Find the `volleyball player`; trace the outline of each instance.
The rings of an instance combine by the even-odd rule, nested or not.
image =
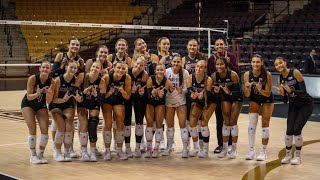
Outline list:
[[[213,83],[214,92],[221,96],[221,102],[222,112],[224,123],[222,131],[223,139],[223,148],[217,157],[222,158],[226,157],[228,150],[228,141],[231,133],[232,139],[232,146],[229,158],[233,159],[237,157],[238,128],[237,123],[240,112],[242,108],[243,100],[243,96],[240,84],[240,79],[236,72],[229,70],[227,64],[228,64],[227,60],[223,57],[218,57],[215,62],[216,68],[217,71],[211,75]]]
[[[99,123],[99,117],[100,107],[103,103],[106,91],[106,86],[105,81],[101,78],[100,73],[102,70],[102,64],[98,61],[93,62],[89,73],[80,73],[77,78],[76,85],[83,93],[83,101],[77,104],[77,112],[80,124],[80,130],[79,139],[81,146],[81,160],[84,161],[93,161],[93,162],[97,161],[96,154],[97,150],[96,149],[96,143],[98,139],[97,134],[97,127]],[[87,152],[87,148],[88,136],[90,143],[90,148],[91,152],[89,157]]]
[[[127,67],[131,67],[132,60],[129,56],[127,52],[128,50],[128,44],[126,40],[122,38],[116,41],[115,47],[116,53],[110,54],[107,56],[107,60],[112,63],[113,67],[115,66],[116,62],[120,61],[124,62],[129,66]]]
[[[95,62],[97,61],[101,63],[102,65],[102,69],[100,73],[101,75],[102,76],[108,73],[111,68],[112,68],[112,64],[111,62],[107,60],[108,52],[109,51],[106,45],[100,45],[97,49],[97,50],[95,54],[95,58],[89,59],[86,61],[85,66],[85,72],[90,72],[91,65]]]
[[[114,67],[114,71],[112,71],[108,74],[107,74],[102,78],[106,81],[107,89],[104,103],[102,107],[102,110],[105,123],[104,131],[104,141],[106,149],[105,154],[105,160],[111,160],[111,156],[110,147],[112,136],[111,132],[112,124],[112,115],[113,113],[116,121],[117,130],[116,134],[117,148],[117,153],[118,157],[122,160],[127,160],[127,156],[123,153],[122,148],[123,142],[125,138],[124,135],[124,129],[125,107],[125,100],[129,100],[131,93],[131,79],[130,75],[126,74],[126,69],[127,67],[124,61],[117,61]]]
[[[264,161],[266,158],[266,151],[269,138],[269,124],[272,114],[274,107],[274,102],[273,95],[271,90],[272,86],[272,76],[270,72],[268,72],[264,65],[263,58],[259,55],[254,55],[251,60],[252,70],[245,72],[244,77],[244,92],[246,97],[250,98],[249,105],[249,117],[248,136],[250,149],[246,158],[247,160],[251,160],[255,158],[255,136],[258,119],[259,112],[261,109],[262,121],[262,147],[259,154],[256,159],[258,161]]]
[[[126,111],[125,119],[124,123],[125,127],[125,135],[126,155],[131,158],[132,156],[130,145],[131,130],[132,108],[132,104],[134,108],[135,118],[135,129],[136,145],[134,157],[141,157],[140,147],[143,135],[143,120],[145,115],[146,109],[147,91],[146,84],[148,77],[148,75],[144,69],[145,69],[146,62],[144,56],[140,56],[133,67],[128,69],[128,73],[131,77],[131,97],[126,103],[125,111]]]
[[[174,124],[174,117],[176,111],[178,118],[179,122],[180,130],[183,146],[182,157],[188,157],[188,141],[189,137],[188,130],[186,127],[187,110],[186,105],[186,99],[185,94],[187,90],[186,84],[186,80],[188,75],[188,71],[184,69],[183,70],[181,57],[178,55],[174,55],[172,61],[171,60],[172,67],[168,68],[165,75],[170,81],[171,85],[169,91],[166,95],[166,110],[167,130],[166,134],[167,138],[167,147],[165,151],[161,154],[165,156],[170,156],[173,148],[174,138],[174,131],[175,133]]]
[[[281,162],[283,164],[287,164],[291,162],[292,165],[298,165],[302,163],[301,152],[302,147],[303,143],[302,130],[304,126],[310,117],[312,113],[313,109],[313,101],[311,96],[307,92],[305,83],[302,75],[299,70],[295,69],[292,70],[287,68],[287,61],[281,57],[277,57],[274,63],[276,70],[281,73],[277,81],[278,87],[278,93],[284,98],[284,102],[287,103],[289,100],[289,105],[287,121],[287,128],[285,137],[286,155]],[[292,160],[292,150],[293,138],[295,143],[296,149],[294,158]]]
[[[73,138],[73,132],[74,126],[73,124],[75,112],[74,108],[75,104],[74,105],[74,100],[80,102],[84,99],[79,94],[79,90],[76,88],[75,83],[76,79],[75,75],[77,71],[78,66],[78,62],[74,61],[75,60],[70,60],[66,66],[66,72],[55,79],[54,88],[54,94],[52,102],[49,105],[49,109],[52,116],[57,126],[57,130],[56,135],[54,140],[55,144],[56,150],[54,157],[55,161],[71,161],[70,153],[70,149]],[[64,156],[62,155],[61,150],[61,146],[64,142]]]
[[[189,120],[190,118],[190,126],[189,131],[191,136],[193,140],[194,146],[193,150],[190,154],[191,157],[194,157],[198,155],[203,158],[208,157],[209,142],[210,136],[210,132],[208,126],[208,122],[212,115],[216,107],[215,98],[211,97],[215,94],[211,92],[212,86],[212,79],[206,75],[206,72],[207,64],[205,60],[199,60],[196,65],[194,73],[189,75],[187,79],[187,83],[188,91],[187,96],[189,96],[191,102],[190,115]],[[199,152],[198,135],[200,132],[203,141],[203,146],[200,150],[200,155]],[[196,127],[202,114],[200,131]]]
[[[49,120],[48,111],[46,103],[51,103],[53,96],[53,89],[52,91],[54,81],[49,76],[51,69],[51,64],[47,61],[43,61],[39,69],[39,74],[33,75],[28,78],[27,87],[27,92],[22,100],[21,104],[21,108],[22,114],[25,120],[29,130],[28,141],[29,146],[31,153],[30,162],[34,164],[44,164],[48,162],[44,156],[44,151],[46,146],[48,142],[48,132]],[[38,122],[41,132],[39,146],[39,151],[37,155],[36,148],[36,118]]]
[[[216,54],[215,52],[208,60],[208,69],[207,73],[209,77],[210,76],[216,71],[215,66],[215,60],[219,57],[223,57],[227,60],[229,68],[237,73],[239,77],[241,77],[241,73],[240,72],[237,61],[234,55],[227,51],[226,43],[225,43],[223,39],[217,39],[214,46],[216,50]],[[223,147],[223,139],[222,135],[223,119],[221,107],[221,100],[218,96],[217,101],[217,106],[215,110],[216,120],[216,128],[217,134],[218,146],[214,151],[214,153],[219,153],[222,151]],[[229,141],[229,147],[232,143],[232,140],[230,136]]]
[[[164,76],[165,72],[165,66],[162,64],[157,64],[155,68],[155,75],[149,76],[147,83],[147,90],[148,96],[145,117],[146,115],[147,126],[145,130],[145,135],[147,142],[147,147],[146,152],[144,158],[156,157],[155,158],[159,156],[159,150],[160,142],[163,137],[163,121],[165,114],[165,106],[166,94],[170,87],[170,81]],[[152,151],[153,131],[154,122],[156,122],[155,143],[154,149]]]

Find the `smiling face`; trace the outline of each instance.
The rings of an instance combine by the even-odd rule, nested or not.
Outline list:
[[[96,61],[95,61],[90,68],[90,73],[95,74],[99,74],[101,72],[102,68],[101,63]]]
[[[177,56],[174,56],[171,62],[173,68],[177,70],[179,70],[181,68],[182,62],[181,57]]]
[[[220,73],[226,72],[226,66],[225,62],[221,59],[217,59],[215,64],[217,72]]]
[[[123,76],[126,72],[126,65],[124,63],[120,62],[118,62],[115,67],[114,70],[115,74],[118,76]]]
[[[137,70],[139,72],[143,71],[145,68],[146,63],[143,57],[139,57],[137,60],[137,63],[136,61],[135,67]]]
[[[206,62],[203,60],[201,60],[197,62],[195,69],[195,73],[196,75],[200,75],[204,74],[206,67]]]
[[[52,66],[51,68],[51,66],[50,62],[46,61],[44,63],[43,61],[40,67],[39,66],[39,71],[41,75],[49,76],[48,75],[50,74]]]
[[[187,45],[187,48],[188,54],[195,54],[198,50],[198,44],[196,40],[190,40]]]
[[[117,52],[122,53],[126,52],[128,47],[126,41],[124,40],[118,40],[116,44],[116,50]]]
[[[99,49],[96,54],[98,60],[102,61],[106,60],[106,59],[108,55],[108,48],[104,47],[103,47],[99,48]]]
[[[261,68],[263,64],[262,59],[259,57],[253,57],[251,61],[252,70],[259,71],[261,71]]]
[[[162,52],[168,52],[170,47],[170,42],[168,38],[162,38],[158,44],[159,47]]]
[[[70,40],[70,42],[68,46],[69,50],[73,53],[78,53],[80,49],[80,42],[76,39],[72,39],[74,40]]]
[[[225,44],[223,40],[221,39],[217,39],[219,40],[216,40],[215,44],[215,48],[216,50],[219,54],[223,54],[225,51]]]
[[[78,65],[76,61],[71,61],[71,63],[70,61],[66,67],[66,73],[72,76],[74,76],[76,73],[78,69]]]
[[[136,40],[135,43],[135,50],[139,52],[139,53],[143,53],[146,52],[147,48],[147,45],[143,39],[140,38]]]
[[[274,65],[276,69],[278,72],[282,72],[287,69],[287,62],[281,58],[277,58],[274,63]]]
[[[158,64],[155,69],[155,75],[158,77],[164,77],[165,70],[165,66],[161,64]]]

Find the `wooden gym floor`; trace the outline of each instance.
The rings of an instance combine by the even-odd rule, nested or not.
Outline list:
[[[283,118],[272,117],[270,125],[270,138],[267,153],[267,160],[263,162],[245,160],[248,147],[247,133],[248,119],[247,114],[241,114],[238,122],[239,128],[239,134],[238,151],[239,155],[237,159],[219,159],[213,151],[217,144],[216,138],[215,121],[215,116],[212,117],[209,123],[211,134],[209,151],[210,149],[209,158],[204,159],[196,158],[181,159],[181,153],[182,147],[179,128],[176,122],[175,140],[177,145],[175,152],[171,157],[161,157],[157,159],[134,158],[127,161],[120,161],[116,156],[115,152],[112,153],[113,159],[108,162],[99,159],[97,163],[85,162],[80,162],[79,159],[75,159],[71,162],[67,163],[55,162],[52,157],[52,142],[50,139],[45,154],[50,163],[43,165],[34,165],[29,163],[30,152],[26,141],[28,133],[27,127],[21,115],[20,106],[20,102],[26,91],[0,91],[0,173],[20,179],[131,179],[195,179],[219,179],[223,180],[228,179],[305,179],[311,180],[320,178],[320,171],[317,170],[320,165],[319,157],[320,141],[319,133],[320,127],[320,123],[308,121],[303,131],[304,143],[302,154],[303,163],[297,166],[289,165],[281,165],[280,161],[284,155],[285,151],[284,146],[284,137],[286,125],[286,120]],[[259,122],[257,130],[256,145],[257,152],[260,149],[261,135],[261,123]],[[134,127],[132,127],[131,146],[133,151],[135,146]],[[76,134],[75,139],[75,149],[79,154],[79,142]],[[101,130],[99,134],[98,146],[100,150],[102,145]]]

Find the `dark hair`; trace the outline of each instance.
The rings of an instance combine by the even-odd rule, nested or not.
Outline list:
[[[207,58],[204,53],[200,52],[199,49],[197,49],[196,54],[196,58],[200,60],[206,60],[207,62]],[[191,39],[189,40],[188,41],[188,45],[190,41],[195,41],[197,44],[198,47],[199,43],[196,39]]]
[[[101,48],[105,48],[108,49],[109,52],[109,50],[107,46],[105,45],[101,45],[97,48],[96,52],[96,56],[97,54]]]
[[[267,74],[268,70],[266,68],[264,64],[265,64],[264,61],[264,60],[261,55],[257,54],[256,54],[251,58],[251,62],[253,58],[259,58],[260,59],[262,63],[261,68],[261,75],[263,79],[267,79]],[[283,59],[282,56],[281,58]]]
[[[183,70],[182,66],[180,66],[179,73],[179,85],[180,87],[183,83]],[[180,60],[181,61],[182,61],[181,56],[178,54],[174,54],[173,56],[173,60],[175,58],[179,58]]]
[[[73,37],[69,38],[69,44],[70,44],[72,40],[76,40],[80,42],[76,37],[72,36]]]
[[[227,70],[229,68],[229,64],[226,58],[224,57],[217,57],[214,62],[215,66],[217,64],[215,63],[219,60],[222,60],[224,63],[226,67]]]
[[[52,63],[51,65],[50,61],[46,60],[44,60],[41,62],[41,66],[40,67],[44,64],[49,64],[50,68],[51,71],[52,69]]]

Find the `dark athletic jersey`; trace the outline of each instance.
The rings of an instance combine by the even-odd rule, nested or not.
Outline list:
[[[171,52],[169,52],[169,55],[166,59],[164,64],[166,69],[170,68],[171,67],[172,67],[171,61],[172,63],[173,56]],[[161,58],[163,58],[161,57],[163,56],[158,54],[159,61]]]
[[[256,87],[256,84],[260,82],[262,85],[262,89],[265,90],[267,82],[267,79],[262,77],[262,74],[261,74],[257,77],[254,76],[252,71],[249,71],[249,83],[252,83],[250,97],[250,101],[254,101],[260,103],[270,103],[274,102],[272,91],[271,94],[269,97],[264,96],[260,93],[259,92]]]
[[[200,92],[204,90],[205,88],[205,82],[207,79],[207,77],[203,78],[203,80],[199,83],[198,83],[194,74],[192,74],[192,91],[195,92]],[[205,103],[205,99],[203,95],[203,98],[201,100],[197,98],[195,99],[190,98],[191,102],[195,102],[201,105],[204,105]]]
[[[195,69],[197,62],[200,60],[197,55],[194,59],[191,59],[188,55],[186,56],[185,57],[185,64],[184,69],[186,69],[186,66],[189,65],[192,67],[188,70],[189,74],[193,74],[195,71]]]

